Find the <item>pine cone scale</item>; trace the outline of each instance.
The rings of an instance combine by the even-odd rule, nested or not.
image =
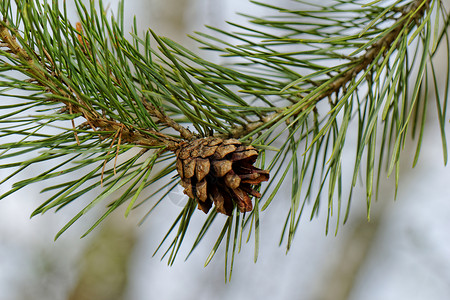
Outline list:
[[[242,181],[241,182],[241,178],[238,174],[237,176],[232,170],[226,174],[225,179],[225,184],[229,187],[233,189],[239,187]]]
[[[203,151],[202,151],[200,156],[203,158],[209,157],[213,155],[214,155],[215,152],[218,147],[219,146],[214,146],[210,147],[204,147]]]
[[[255,160],[258,155],[258,152],[255,150],[246,150],[248,151],[238,152],[234,152],[232,158],[234,160],[242,160],[251,158],[255,157]]]
[[[185,178],[190,178],[194,176],[195,172],[195,170],[196,160],[192,158],[187,158],[183,163],[183,173]]]
[[[183,165],[183,161],[181,159],[177,159],[176,164],[176,169],[178,173],[181,178],[184,178]]]
[[[197,182],[196,187],[196,193],[197,197],[200,201],[204,202],[208,199],[207,190],[207,181],[205,180],[201,180],[203,181]]]
[[[247,212],[252,210],[253,206],[251,202],[250,198],[247,193],[245,193],[242,189],[238,188],[232,190],[233,194],[234,194],[237,206],[241,213],[242,212]]]
[[[213,156],[214,159],[223,159],[226,155],[235,151],[236,149],[237,148],[233,145],[224,145],[217,148]]]
[[[181,184],[184,188],[184,193],[190,197],[190,198],[194,198],[193,189],[192,187],[190,178],[185,178],[181,180]]]
[[[207,159],[201,158],[197,158],[196,163],[196,169],[195,171],[197,180],[200,181],[210,172],[210,161]]]
[[[212,162],[214,172],[215,176],[220,177],[222,177],[226,174],[232,170],[232,162],[228,160],[217,160]]]

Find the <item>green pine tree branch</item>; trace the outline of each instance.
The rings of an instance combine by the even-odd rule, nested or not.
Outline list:
[[[327,233],[332,218],[336,218],[336,228],[347,220],[358,176],[365,182],[368,217],[384,169],[393,174],[398,185],[400,156],[409,132],[418,137],[415,164],[419,155],[430,94],[435,93],[445,164],[447,160],[445,127],[450,69],[447,28],[450,19],[440,0],[399,1],[392,3],[377,1],[365,5],[341,1],[325,6],[315,3],[304,4],[298,10],[286,9],[265,3],[253,2],[276,12],[274,17],[247,16],[251,24],[231,24],[238,31],[228,32],[212,27],[213,35],[203,32],[193,36],[207,51],[214,51],[224,56],[225,64],[215,64],[169,39],[148,31],[142,36],[134,25],[130,41],[123,26],[123,2],[115,18],[109,18],[101,2],[99,12],[92,0],[88,8],[76,0],[80,24],[70,24],[64,6],[47,2],[16,0],[17,13],[13,11],[11,0],[0,3],[0,94],[9,101],[0,105],[1,167],[12,172],[0,181],[0,185],[13,181],[12,188],[0,195],[2,199],[31,184],[66,177],[67,181],[46,186],[42,192],[53,193],[32,215],[61,209],[91,191],[98,190],[98,195],[57,233],[58,237],[95,205],[109,199],[104,215],[88,230],[86,235],[121,205],[127,204],[126,214],[153,201],[148,216],[178,183],[174,153],[184,141],[210,136],[237,138],[260,149],[258,165],[271,171],[271,181],[262,187],[263,199],[254,198],[254,210],[244,215],[236,211],[227,219],[207,261],[211,260],[225,239],[227,257],[232,268],[235,253],[239,252],[245,231],[255,242],[255,260],[258,255],[260,212],[266,210],[290,178],[291,196],[281,239],[290,248],[301,217],[309,206],[311,219],[317,215],[324,202],[327,210]],[[174,262],[195,212],[195,202],[191,199],[182,210],[159,247],[175,232],[175,236],[165,253],[170,264]],[[352,125],[358,133],[351,182],[345,183],[343,156],[348,147],[347,136]],[[441,94],[433,60],[439,46],[447,47],[445,95]],[[15,178],[32,166],[44,163],[52,166],[37,176],[14,182]],[[213,210],[208,216],[191,249],[196,248],[219,215]],[[142,191],[159,184],[150,196],[143,197]],[[348,198],[345,213],[341,212],[346,190]],[[80,178],[69,178],[74,171],[84,175]],[[154,167],[159,164],[162,171],[156,172]]]
[[[363,55],[359,56],[352,55],[350,65],[331,80],[325,84],[327,86],[318,93],[309,97],[307,96],[302,98],[307,98],[307,102],[302,104],[301,109],[304,110],[320,101],[329,97],[334,94],[339,94],[349,83],[352,79],[356,77],[370,66],[375,60],[384,59],[389,56],[392,52],[387,50],[397,47],[394,43],[398,42],[398,37],[403,34],[405,29],[412,27],[419,22],[429,7],[431,1],[414,1],[403,6],[397,10],[402,13],[395,25],[390,28],[390,31],[375,41],[371,41],[371,45],[367,49]],[[279,120],[286,113],[284,112],[276,112],[264,117],[261,121],[251,122],[233,130],[232,136],[238,138],[249,134],[256,129],[260,128],[269,122]],[[302,81],[307,80],[302,77],[284,87],[281,91],[286,90]],[[296,107],[295,104],[285,107],[285,111]],[[316,86],[320,86],[318,82],[312,83]],[[378,56],[381,52],[383,57]],[[302,43],[302,40],[297,41]],[[293,41],[291,38],[289,41]]]
[[[7,23],[0,24],[0,38],[3,42],[2,46],[7,48],[18,64],[25,68],[22,72],[29,75],[30,79],[45,87],[47,91],[57,96],[53,101],[62,103],[66,106],[60,109],[61,113],[69,112],[71,114],[81,114],[85,120],[85,124],[80,125],[81,128],[88,127],[94,131],[106,132],[109,137],[109,132],[120,133],[123,142],[136,145],[143,145],[153,147],[164,146],[169,150],[177,149],[180,139],[175,138],[151,129],[141,129],[137,130],[130,128],[130,124],[122,124],[99,114],[95,109],[84,101],[77,92],[64,78],[52,65],[46,65],[44,70],[39,64],[40,58],[33,55],[29,55],[26,50],[21,47],[17,41],[18,29],[8,29]],[[150,103],[145,100],[144,105],[150,115],[158,118],[160,122],[169,126],[180,132],[183,138],[192,138],[192,133],[178,124]],[[66,89],[61,88],[56,82],[62,82],[66,84]],[[49,62],[53,61],[50,57]]]

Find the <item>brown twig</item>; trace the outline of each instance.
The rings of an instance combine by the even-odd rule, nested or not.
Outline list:
[[[144,106],[151,115],[154,116],[159,119],[162,123],[167,125],[180,133],[181,137],[188,140],[192,139],[194,136],[192,132],[179,124],[165,114],[163,112],[162,108],[157,108],[152,104],[144,99],[143,98],[143,102]]]
[[[103,186],[103,182],[104,172],[106,167],[107,161],[106,157],[103,163],[101,174],[101,176],[100,180],[101,186]],[[118,135],[120,130],[118,130],[115,134],[110,145],[109,149],[113,149],[112,148]],[[108,153],[107,151],[106,156],[108,156],[110,151],[108,149]],[[114,167],[114,175],[116,174],[115,169]]]
[[[19,59],[26,61],[26,62],[31,63],[33,60],[23,48],[18,44],[14,35],[11,35],[7,27],[2,25],[0,27],[0,38],[2,41],[4,47],[8,47],[10,49],[11,53],[15,54]]]
[[[71,121],[72,127],[74,131],[74,135],[78,146],[79,144],[80,146],[80,143],[78,135],[75,129],[75,124],[74,119],[71,119]],[[69,109],[69,113],[72,114],[73,114],[72,104],[69,103],[68,107]]]
[[[114,175],[116,175],[116,168],[117,160],[122,139],[123,128],[124,128],[123,124],[122,123],[122,128],[121,126],[118,142],[116,148],[116,153],[114,161],[114,166],[113,171],[114,169]]]

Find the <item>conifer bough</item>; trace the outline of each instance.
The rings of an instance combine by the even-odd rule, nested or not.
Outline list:
[[[419,136],[414,165],[420,152],[429,94],[434,90],[445,164],[448,158],[445,132],[450,60],[447,54],[446,95],[441,96],[433,59],[439,46],[448,39],[449,17],[440,0],[378,1],[363,4],[356,1],[336,1],[326,5],[298,3],[299,9],[286,9],[270,4],[254,2],[277,13],[275,17],[247,16],[253,25],[232,24],[239,32],[228,32],[213,27],[214,34],[198,33],[193,38],[205,48],[240,60],[221,65],[210,62],[180,45],[149,30],[143,36],[134,24],[129,41],[123,25],[123,1],[115,18],[110,18],[99,1],[101,13],[93,0],[88,8],[79,0],[74,1],[78,10],[79,24],[74,25],[68,20],[66,9],[53,2],[16,0],[14,11],[12,1],[0,1],[0,93],[8,103],[0,103],[0,168],[10,168],[12,172],[0,180],[0,186],[15,179],[32,165],[53,166],[36,176],[13,182],[12,188],[0,195],[0,200],[31,184],[66,176],[66,181],[46,186],[43,191],[53,194],[32,215],[64,207],[91,191],[100,190],[99,194],[58,232],[57,237],[102,200],[114,198],[108,205],[105,213],[86,234],[120,206],[127,203],[126,215],[163,193],[148,211],[152,212],[174,187],[181,183],[189,199],[164,239],[178,226],[174,239],[165,253],[170,253],[169,263],[174,261],[196,206],[209,214],[192,248],[196,247],[220,212],[228,216],[211,254],[210,260],[226,236],[226,250],[233,254],[247,227],[254,236],[256,250],[259,242],[259,212],[268,208],[286,178],[291,178],[291,197],[281,239],[287,238],[289,248],[307,203],[312,202],[311,218],[318,214],[323,198],[327,199],[327,232],[331,217],[337,216],[336,231],[340,221],[344,185],[342,156],[350,122],[357,125],[356,152],[344,221],[348,218],[350,202],[358,176],[364,176],[368,216],[373,195],[377,193],[384,164],[388,174],[394,173],[397,188],[400,156],[408,131]],[[71,179],[72,172],[80,172],[81,178]],[[365,157],[366,173],[359,171]],[[158,164],[163,166],[158,173],[153,166]],[[143,196],[143,190],[151,190],[151,195]],[[23,157],[30,151],[35,157]]]

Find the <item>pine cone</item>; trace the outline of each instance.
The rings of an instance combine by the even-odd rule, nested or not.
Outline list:
[[[258,151],[252,146],[242,145],[237,139],[231,139],[223,140],[219,138],[211,137],[197,139],[189,142],[183,142],[176,151],[177,158],[176,167],[181,179],[181,184],[184,188],[184,193],[197,201],[199,209],[207,213],[214,203],[217,211],[226,215],[231,215],[235,204],[241,212],[247,212],[252,210],[253,206],[249,195],[256,197],[261,197],[261,194],[253,189],[253,186],[269,179],[269,172],[266,170],[261,170],[253,166],[258,156]]]

